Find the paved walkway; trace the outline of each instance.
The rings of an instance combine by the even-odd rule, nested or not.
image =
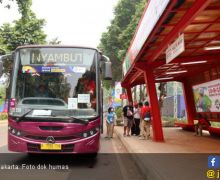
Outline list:
[[[121,140],[131,153],[220,153],[220,137],[218,138],[217,138],[210,136],[208,132],[204,132],[204,136],[200,137],[201,136],[194,136],[194,132],[184,131],[179,127],[171,128],[163,128],[163,129],[165,140],[164,142],[155,142],[150,139],[151,140],[139,140],[138,136],[123,137],[123,127],[121,126],[116,126],[115,128],[115,132],[119,137]],[[152,135],[152,131],[151,129],[151,133]]]
[[[0,120],[0,124],[4,124],[8,123],[8,120]]]
[[[140,140],[135,136],[127,137],[123,137],[123,127],[117,126],[115,128],[115,133],[119,138],[130,153],[134,162],[139,168],[139,170],[145,175],[145,179],[154,180],[207,180],[208,162],[208,155],[215,155],[220,153],[220,138],[216,138],[212,137],[206,132],[203,137],[195,136],[193,132],[184,131],[180,128],[163,128],[165,142],[155,142],[151,140]]]

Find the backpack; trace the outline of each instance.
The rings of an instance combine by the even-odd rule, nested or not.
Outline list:
[[[151,120],[151,116],[150,111],[147,111],[144,117],[144,120],[148,122]]]

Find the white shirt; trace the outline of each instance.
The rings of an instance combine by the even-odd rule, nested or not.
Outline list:
[[[138,108],[134,108],[134,118],[136,119],[140,119],[140,109]]]

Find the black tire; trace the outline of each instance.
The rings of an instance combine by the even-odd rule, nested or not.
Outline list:
[[[88,153],[87,156],[88,158],[92,158],[93,159],[97,158],[98,153],[96,152],[94,153]]]

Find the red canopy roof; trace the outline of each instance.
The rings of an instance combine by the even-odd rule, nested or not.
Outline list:
[[[130,66],[122,81],[122,86],[126,87],[127,86],[131,87],[136,85],[145,83],[144,79],[143,70],[146,68],[152,68],[156,82],[167,81],[177,81],[184,77],[189,77],[208,70],[213,67],[217,68],[218,77],[220,77],[220,0],[174,0],[172,1],[166,0],[165,8],[153,27],[143,44],[139,44],[139,49],[136,48],[138,42],[143,43],[136,39],[141,37],[145,38],[144,29],[148,29],[150,27],[145,18],[151,9],[149,8],[158,8],[149,4],[155,1],[150,0],[146,6],[145,10],[129,49],[127,53],[126,61],[129,61]],[[166,64],[166,50],[182,33],[184,36],[185,50],[170,62]]]

